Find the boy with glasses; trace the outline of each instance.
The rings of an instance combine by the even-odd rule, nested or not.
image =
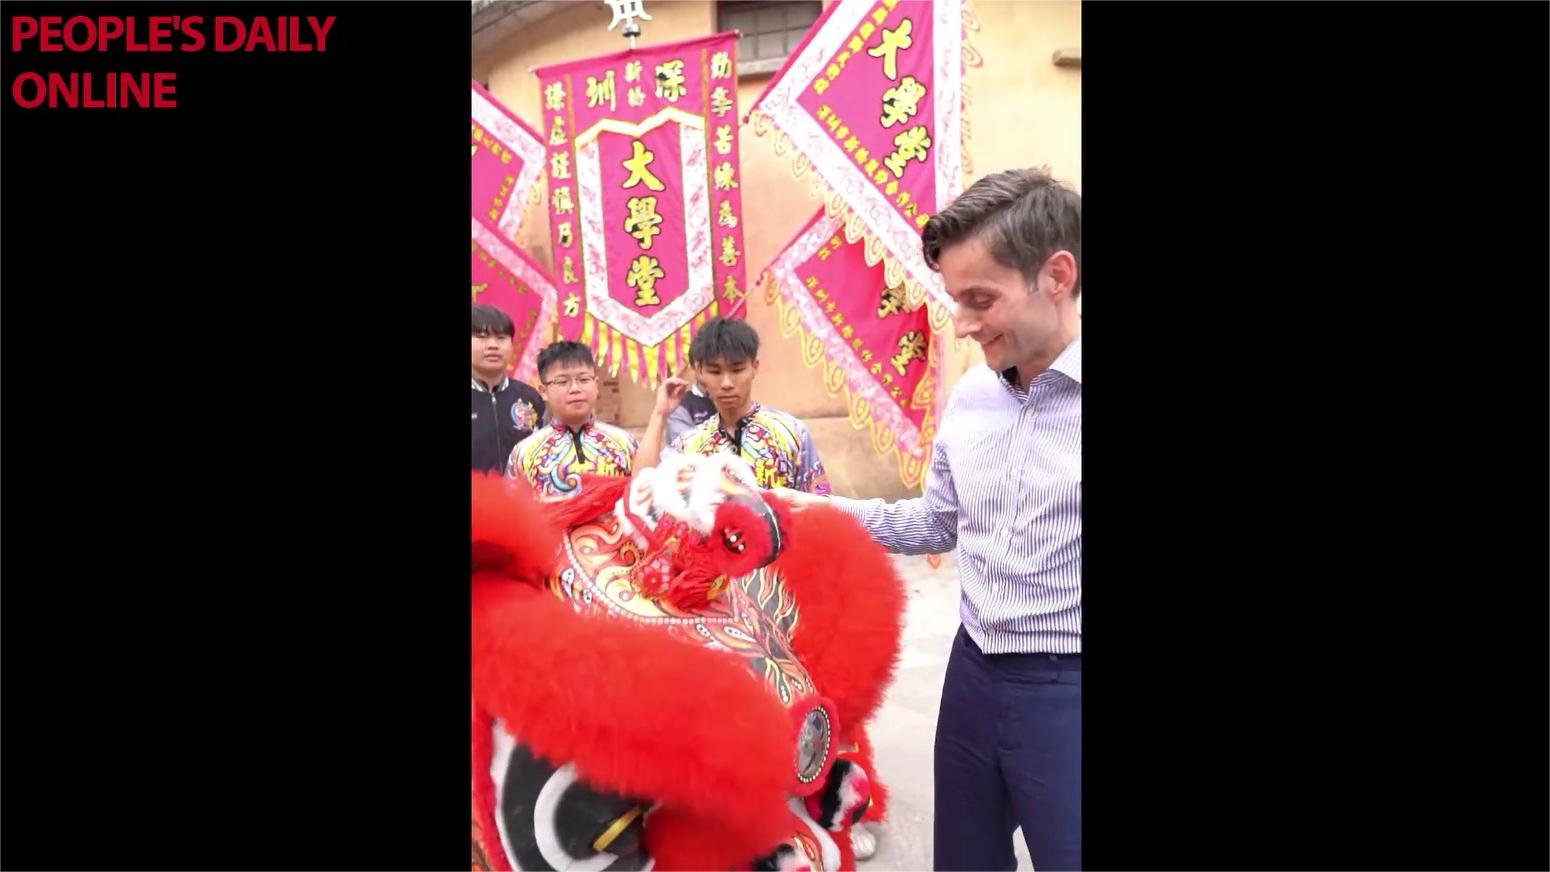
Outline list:
[[[539,428],[513,448],[506,467],[506,476],[526,478],[540,499],[554,500],[567,498],[579,487],[580,475],[631,476],[639,444],[626,430],[595,420],[595,409],[599,388],[593,356],[589,348],[580,342],[560,341],[541,350],[537,365],[550,418],[547,425]]]

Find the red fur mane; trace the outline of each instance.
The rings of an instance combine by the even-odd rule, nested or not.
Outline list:
[[[890,558],[857,521],[839,509],[823,505],[794,513],[789,546],[772,565],[781,574],[801,613],[791,641],[794,652],[806,667],[815,685],[834,702],[843,730],[858,727],[873,715],[892,676],[898,654],[905,602],[903,586]]]
[[[741,662],[709,649],[685,644],[649,627],[626,621],[578,614],[543,588],[555,568],[562,530],[608,513],[629,487],[629,479],[588,478],[577,496],[561,504],[540,504],[523,483],[478,475],[473,482],[472,666],[474,806],[486,855],[498,871],[508,868],[493,816],[494,785],[489,772],[492,728],[497,721],[518,727],[522,744],[549,760],[573,762],[580,777],[600,789],[659,802],[643,833],[657,869],[724,869],[747,863],[789,835],[793,821],[786,803],[791,788],[793,741],[788,713]],[[863,724],[875,712],[896,660],[905,594],[891,561],[852,518],[830,507],[789,514],[778,506],[785,549],[771,567],[782,575],[800,610],[791,645],[821,693],[833,701],[840,726],[837,742],[861,746],[851,756],[871,770],[871,751]],[[887,795],[874,778],[875,807],[866,817],[875,820]],[[840,847],[847,868],[854,866],[842,835]]]
[[[560,531],[545,514],[526,482],[492,475],[477,474],[472,477],[471,552],[473,572],[493,572],[533,585],[539,585],[551,565],[559,544]]]

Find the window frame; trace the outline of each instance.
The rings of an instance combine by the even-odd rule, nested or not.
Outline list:
[[[784,64],[823,11],[822,0],[717,0],[715,7],[717,31],[735,30],[739,32],[738,63],[739,74],[744,76],[774,73]],[[752,41],[755,46],[759,38],[778,34],[783,36],[783,51],[777,56],[756,57],[756,50],[745,50],[745,45]],[[762,30],[757,23],[759,12],[766,12],[773,9],[784,10],[782,26],[779,30]],[[811,17],[804,24],[794,25],[790,22],[799,20],[810,13]],[[731,14],[737,14],[735,19],[728,20]]]

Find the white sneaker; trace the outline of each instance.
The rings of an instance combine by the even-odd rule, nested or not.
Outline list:
[[[851,827],[850,834],[851,842],[855,859],[859,861],[869,859],[876,853],[878,842],[877,835],[864,824],[858,823]]]

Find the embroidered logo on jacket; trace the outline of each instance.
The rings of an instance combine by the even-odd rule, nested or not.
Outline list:
[[[525,400],[518,399],[513,404],[511,412],[513,422],[517,429],[530,431],[535,428],[538,416],[535,408]]]

